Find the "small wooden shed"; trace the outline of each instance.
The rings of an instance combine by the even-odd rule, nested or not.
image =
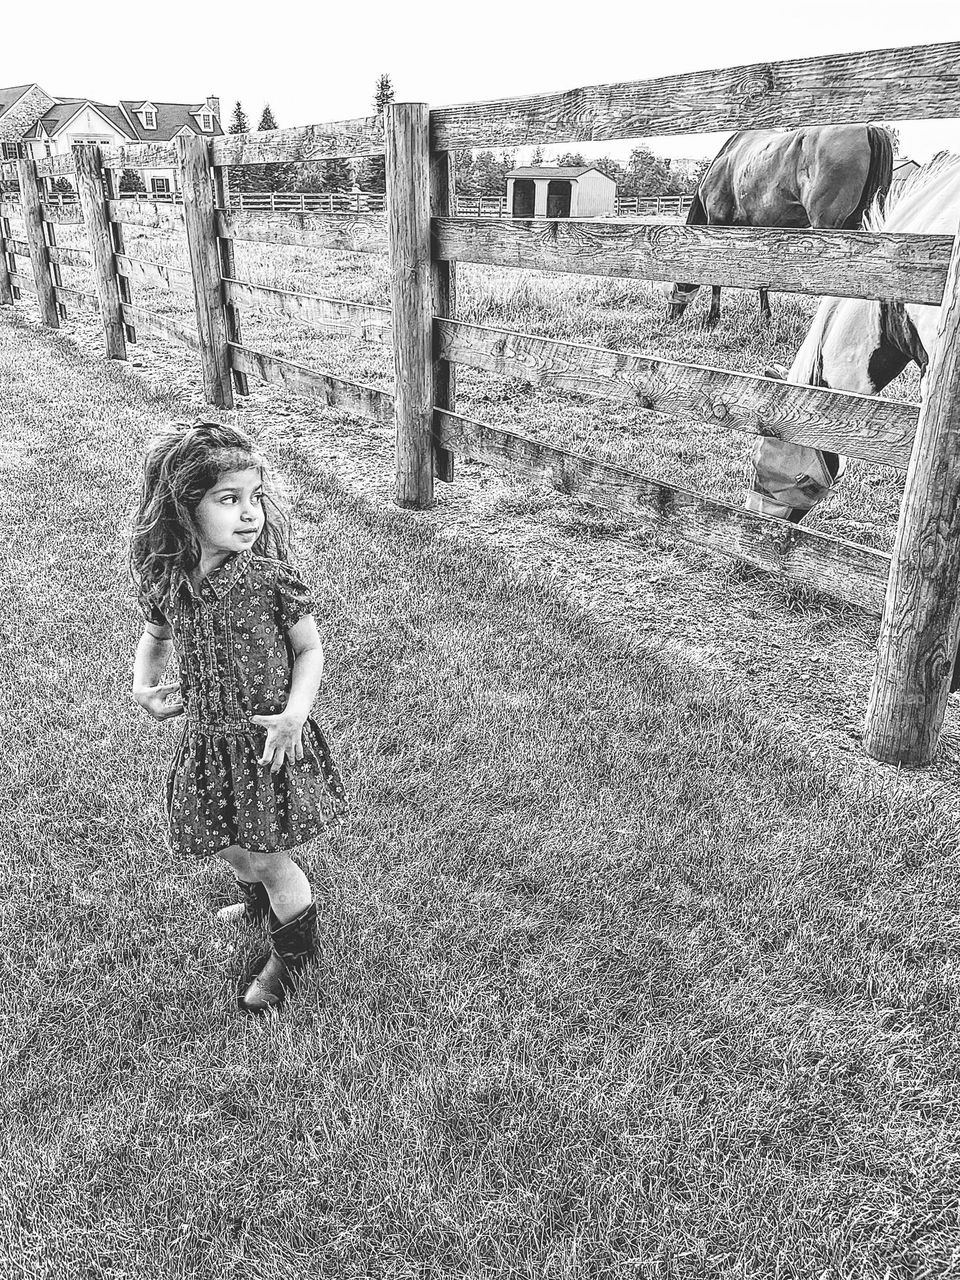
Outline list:
[[[615,182],[594,167],[531,166],[517,169],[507,174],[507,206],[513,218],[557,218],[601,216],[615,213],[617,187]]]

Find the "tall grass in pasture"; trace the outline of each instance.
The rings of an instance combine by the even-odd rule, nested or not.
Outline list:
[[[703,1276],[911,1280],[956,1274],[959,1093],[956,834],[894,779],[883,788],[825,774],[691,672],[603,635],[543,581],[509,576],[483,550],[446,543],[410,514],[376,512],[305,463],[278,423],[271,442],[298,502],[299,564],[316,586],[329,667],[321,705],[353,795],[350,815],[329,841],[304,850],[321,905],[322,963],[283,1016],[251,1025],[236,1016],[232,986],[257,939],[213,925],[226,881],[213,867],[172,862],[162,842],[159,793],[177,727],[148,724],[128,696],[132,650],[140,628],[123,575],[123,537],[142,441],[159,422],[197,407],[148,391],[130,369],[81,356],[66,337],[41,332],[5,312],[0,318],[0,476],[5,512],[0,603],[0,684],[8,725],[0,779],[14,806],[0,832],[3,878],[0,1078],[8,1104],[0,1145],[0,1249],[5,1275],[160,1280],[266,1277],[702,1280]]]

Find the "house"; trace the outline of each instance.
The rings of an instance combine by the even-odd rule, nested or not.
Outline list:
[[[507,174],[507,205],[514,218],[555,218],[600,216],[615,213],[617,187],[615,182],[594,167],[531,166],[516,169]]]
[[[69,153],[76,143],[109,147],[141,142],[168,142],[181,135],[221,135],[219,98],[210,96],[200,103],[171,103],[147,100],[124,100],[115,105],[79,98],[54,98],[35,84],[0,89],[0,147],[3,159],[17,158],[19,143],[34,158]],[[147,189],[151,194],[170,194],[177,190],[176,169],[160,167],[139,172]]]

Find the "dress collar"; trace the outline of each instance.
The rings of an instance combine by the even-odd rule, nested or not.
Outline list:
[[[242,552],[234,553],[220,566],[209,573],[201,582],[199,592],[195,590],[187,574],[181,571],[180,588],[185,589],[195,599],[221,599],[236,583],[246,570],[252,559],[253,551],[247,550]]]

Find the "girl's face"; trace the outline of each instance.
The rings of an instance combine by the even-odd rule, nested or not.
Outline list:
[[[251,466],[247,468],[223,472],[212,487],[206,492],[197,507],[195,516],[203,551],[209,556],[223,557],[249,548],[255,543],[264,524],[262,479],[260,467]]]

